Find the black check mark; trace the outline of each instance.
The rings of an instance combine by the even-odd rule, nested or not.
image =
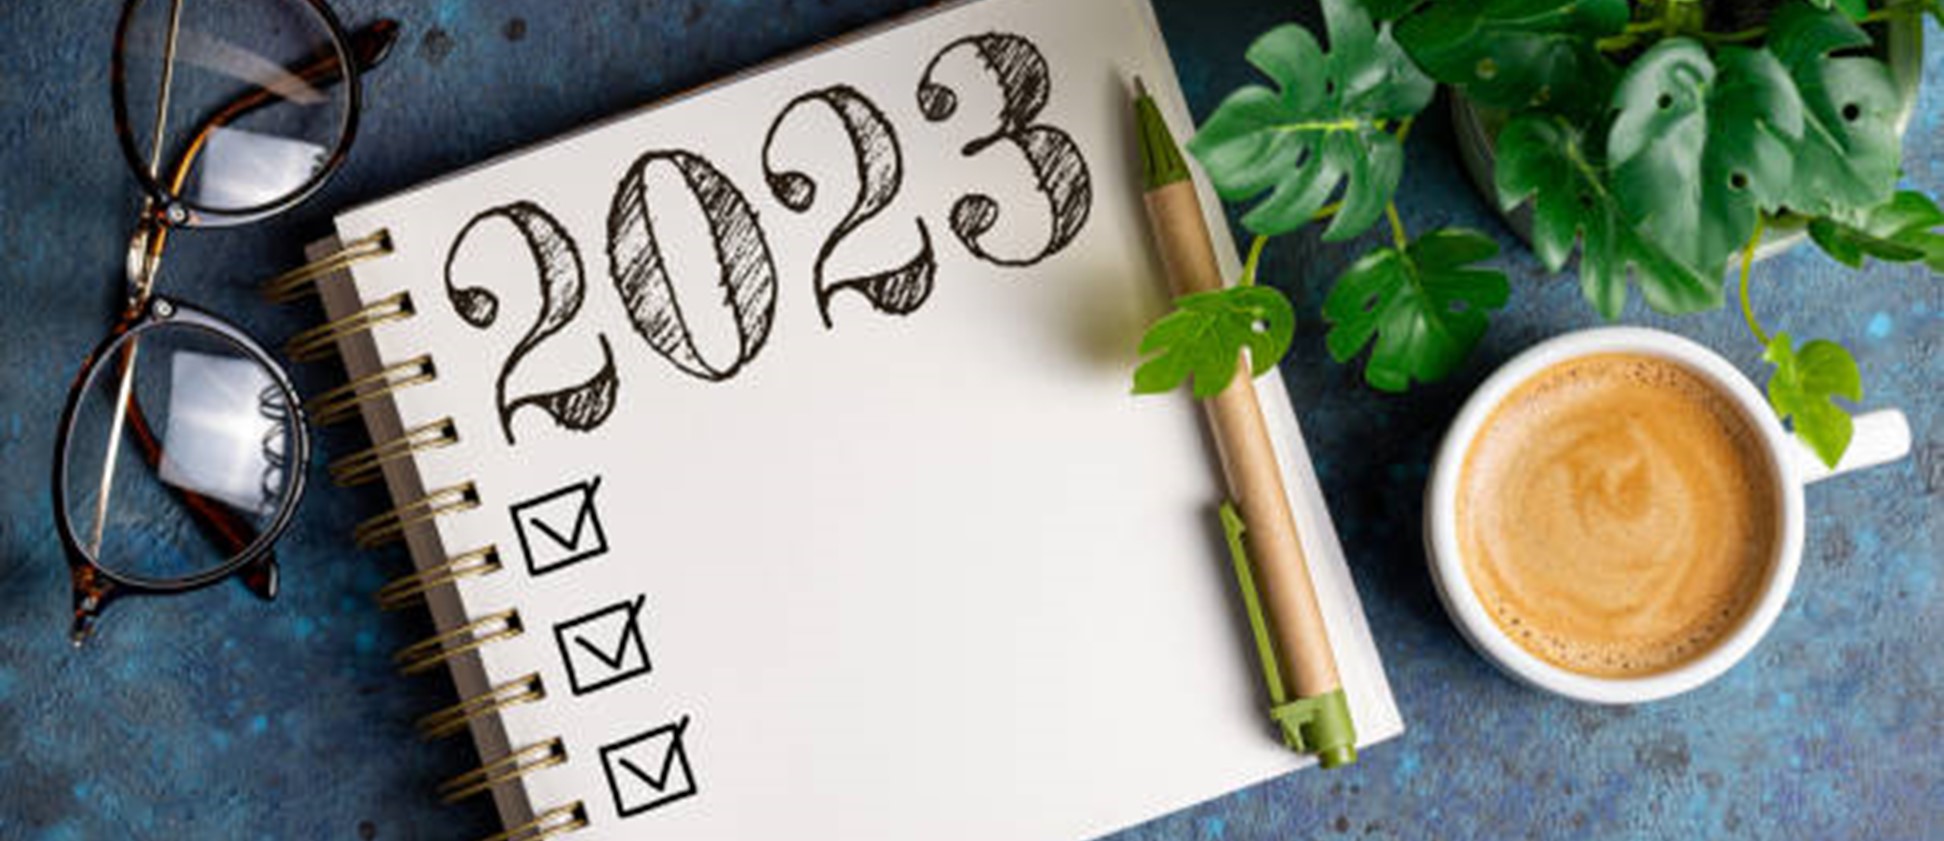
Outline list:
[[[578,548],[584,531],[592,516],[592,507],[583,504],[578,511],[571,535],[565,536],[537,517],[528,519],[529,524],[546,535],[563,549],[571,551]]]
[[[617,642],[612,657],[590,642],[585,635],[574,636],[575,643],[610,669],[617,670],[621,669],[629,651],[629,642],[637,638],[640,632],[637,622],[641,610],[646,601],[643,595],[627,607],[624,629]]]
[[[650,673],[653,668],[645,642],[645,631],[641,623],[647,597],[644,593],[630,600],[616,601],[579,617],[554,625],[554,635],[573,695],[584,695]]]
[[[617,814],[623,818],[642,814],[695,795],[698,791],[693,769],[690,764],[684,737],[691,719],[685,715],[679,719],[615,743],[601,747],[599,752]],[[644,766],[658,770],[651,774]]]
[[[650,775],[628,759],[624,758],[617,759],[617,764],[621,766],[654,789],[660,791],[665,789],[674,765],[678,755],[677,751],[669,750],[664,753],[662,766],[658,775]]]
[[[535,576],[543,575],[607,553],[609,547],[596,502],[596,495],[601,486],[601,477],[595,476],[589,479],[564,486],[510,506],[510,514],[529,573]]]

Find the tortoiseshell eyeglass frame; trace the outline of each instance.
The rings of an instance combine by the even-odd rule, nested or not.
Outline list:
[[[344,85],[345,106],[337,142],[305,183],[271,203],[233,210],[202,207],[182,197],[181,191],[209,137],[218,129],[279,100],[279,95],[265,86],[255,87],[211,110],[196,127],[179,158],[168,168],[154,168],[139,146],[127,104],[125,46],[141,0],[126,0],[117,28],[111,70],[115,128],[123,152],[146,198],[127,252],[128,298],[108,336],[85,358],[67,396],[59,428],[52,486],[56,523],[71,572],[73,604],[71,638],[78,647],[108,604],[123,595],[161,595],[193,591],[235,576],[255,595],[269,601],[276,595],[279,576],[273,545],[290,522],[302,494],[309,447],[302,410],[286,369],[242,328],[212,313],[180,301],[154,296],[153,286],[171,229],[236,226],[266,219],[295,206],[316,192],[342,164],[355,136],[360,105],[360,75],[381,63],[399,38],[398,21],[379,18],[348,35],[323,0],[281,0],[310,10],[329,32],[331,44],[286,69],[297,78],[316,86]],[[202,533],[229,558],[224,564],[178,578],[148,578],[105,567],[83,547],[67,505],[67,474],[77,412],[98,369],[114,364],[114,380],[129,377],[138,336],[164,324],[193,327],[212,333],[266,369],[292,415],[294,441],[286,460],[292,475],[282,506],[261,531],[225,505],[183,488],[171,489]],[[132,393],[120,407],[126,432],[150,468],[161,462],[163,447]],[[171,28],[184,0],[147,0],[171,3]]]

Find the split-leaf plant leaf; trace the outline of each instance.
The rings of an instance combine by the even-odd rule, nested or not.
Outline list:
[[[1254,41],[1245,58],[1278,87],[1248,85],[1232,93],[1209,117],[1187,148],[1201,161],[1221,198],[1238,203],[1269,193],[1242,217],[1243,226],[1261,236],[1275,236],[1301,228],[1340,192],[1342,204],[1322,236],[1326,242],[1358,236],[1378,220],[1396,190],[1403,170],[1403,145],[1389,129],[1392,123],[1413,116],[1430,102],[1436,85],[1412,64],[1385,29],[1376,29],[1365,12],[1345,2],[1326,4],[1331,50],[1326,56],[1308,31],[1294,24],[1279,26]]]
[[[1617,319],[1625,303],[1630,266],[1648,304],[1663,312],[1682,313],[1712,308],[1723,298],[1721,276],[1701,274],[1667,253],[1656,240],[1641,234],[1627,219],[1587,143],[1584,133],[1567,121],[1552,115],[1524,114],[1510,122],[1499,135],[1496,185],[1502,208],[1509,211],[1530,198],[1533,206],[1532,247],[1550,271],[1562,270],[1578,239],[1580,246],[1579,273],[1584,297],[1605,319]]]
[[[1601,110],[1618,71],[1597,46],[1599,39],[1621,33],[1630,18],[1626,0],[1490,0],[1472,3],[1436,3],[1398,23],[1396,38],[1413,59],[1438,82],[1461,87],[1478,104],[1496,108],[1549,110],[1593,117]]]
[[[1370,344],[1371,352],[1365,367],[1365,381],[1382,391],[1402,392],[1413,382],[1430,382],[1442,379],[1461,363],[1487,327],[1487,312],[1504,307],[1510,292],[1505,273],[1475,265],[1496,256],[1498,248],[1494,240],[1476,231],[1448,229],[1431,232],[1402,248],[1384,248],[1363,257],[1344,272],[1324,303],[1324,316],[1332,325],[1325,341],[1331,356],[1339,362],[1349,361]]]
[[[1817,218],[1810,223],[1808,230],[1815,242],[1834,259],[1852,267],[1861,267],[1867,257],[1893,262],[1924,261],[1930,270],[1944,274],[1944,224],[1944,212],[1929,197],[1914,191],[1899,191],[1885,204],[1859,212],[1846,212],[1834,217]]]
[[[1789,146],[1803,135],[1803,104],[1780,63],[1768,52],[1730,46],[1712,57],[1702,44],[1689,38],[1666,39],[1642,55],[1627,70],[1612,101],[1617,113],[1607,143],[1614,192],[1632,223],[1703,277],[1722,278],[1728,260],[1751,236],[1763,212],[1778,209],[1795,167]]]
[[[1779,8],[1770,22],[1768,48],[1787,70],[1804,104],[1805,129],[1794,149],[1794,173],[1782,202],[1797,213],[1825,216],[1840,210],[1873,207],[1891,198],[1901,160],[1901,138],[1897,124],[1901,106],[1896,86],[1885,63],[1865,55],[1831,55],[1870,46],[1870,36],[1843,16],[1794,3]]]

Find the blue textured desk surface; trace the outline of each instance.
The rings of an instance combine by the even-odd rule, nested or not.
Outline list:
[[[1466,648],[1438,607],[1423,568],[1418,521],[1427,460],[1462,398],[1498,361],[1546,336],[1594,322],[1570,277],[1546,277],[1460,175],[1442,107],[1413,136],[1401,205],[1410,226],[1462,223],[1500,238],[1516,292],[1473,363],[1448,382],[1401,397],[1377,395],[1326,356],[1316,312],[1323,289],[1356,249],[1291,237],[1270,255],[1266,274],[1295,295],[1305,319],[1285,369],[1410,731],[1346,771],[1298,773],[1130,830],[1127,838],[1750,837],[1933,839],[1944,835],[1944,626],[1939,581],[1944,506],[1943,281],[1908,267],[1877,267],[1855,277],[1806,248],[1762,266],[1756,295],[1770,325],[1854,343],[1874,405],[1904,407],[1917,434],[1914,459],[1810,489],[1809,550],[1789,609],[1753,657],[1717,683],[1679,699],[1632,709],[1593,709],[1515,687]],[[451,698],[445,678],[397,679],[388,653],[428,631],[422,613],[380,614],[368,594],[408,564],[401,552],[359,553],[346,536],[353,524],[387,505],[378,490],[340,491],[319,479],[283,549],[284,596],[267,606],[231,585],[180,598],[119,604],[97,645],[77,652],[66,644],[67,573],[53,535],[47,481],[56,416],[75,363],[109,322],[137,195],[112,142],[106,69],[117,3],[7,0],[0,28],[0,488],[0,838],[474,838],[498,829],[488,806],[438,807],[430,788],[474,759],[464,740],[418,745],[408,722]],[[279,340],[317,317],[314,311],[261,304],[253,284],[299,258],[332,212],[891,15],[918,0],[573,1],[337,0],[352,23],[383,13],[404,20],[406,42],[367,83],[368,109],[350,164],[325,191],[291,216],[250,229],[179,236],[166,264],[164,286]],[[1294,7],[1274,0],[1157,0],[1182,77],[1198,114],[1250,74],[1238,57],[1249,40]],[[1924,93],[1906,151],[1908,181],[1936,193],[1944,188],[1944,41],[1932,24]],[[1694,336],[1760,377],[1756,348],[1731,310],[1674,321],[1645,314],[1636,300],[1625,318]],[[330,429],[319,436],[320,457],[360,447],[361,432]],[[334,383],[329,365],[297,372],[307,394]]]

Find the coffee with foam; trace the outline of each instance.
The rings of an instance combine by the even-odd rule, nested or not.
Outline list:
[[[1711,649],[1736,627],[1760,597],[1780,542],[1780,482],[1757,431],[1735,403],[1706,379],[1677,363],[1646,355],[1604,354],[1567,361],[1536,374],[1495,407],[1467,451],[1457,493],[1458,542],[1467,577],[1494,622],[1521,647],[1543,660],[1573,672],[1602,677],[1638,677],[1678,667]]]

